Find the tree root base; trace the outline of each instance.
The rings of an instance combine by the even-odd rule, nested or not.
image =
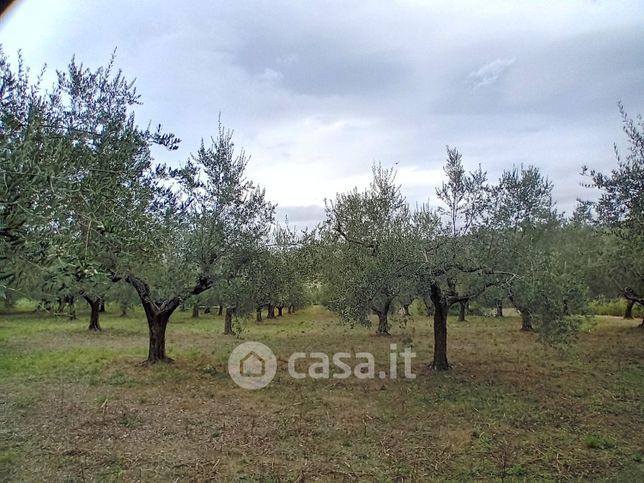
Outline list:
[[[442,364],[441,365],[437,365],[433,363],[430,366],[431,370],[436,371],[447,371],[451,369],[451,368],[448,363],[446,366]]]
[[[148,359],[142,362],[141,365],[145,366],[149,366],[161,363],[169,364],[174,363],[174,359],[173,359],[169,357],[165,357],[161,359]]]

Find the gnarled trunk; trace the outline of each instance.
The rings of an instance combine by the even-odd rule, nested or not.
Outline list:
[[[147,295],[146,298],[141,297],[148,324],[149,332],[149,346],[148,357],[145,363],[152,364],[161,362],[166,363],[174,362],[171,358],[166,355],[165,344],[165,337],[167,325],[172,314],[180,305],[180,299],[176,298],[158,304],[153,302]]]
[[[165,346],[165,338],[167,325],[172,312],[163,311],[152,315],[152,317],[148,316],[149,338],[149,349],[147,363],[152,364],[163,362],[168,363],[173,361],[166,355]]]
[[[101,313],[105,313],[106,311],[105,303],[103,298],[100,299],[99,312]]]
[[[522,325],[521,330],[524,331],[533,331],[532,320],[532,315],[529,310],[519,306],[516,301],[512,293],[508,296],[510,300],[518,312],[520,313],[522,321]]]
[[[261,306],[258,306],[256,309],[256,321],[258,322],[262,322],[262,313]]]
[[[495,317],[500,318],[504,317],[503,310],[502,301],[500,300],[496,300],[496,308]]]
[[[387,302],[383,308],[383,310],[380,310],[373,308],[374,313],[378,316],[378,324],[377,335],[390,335],[389,331],[388,314],[390,306],[390,302]]]
[[[194,304],[192,310],[192,318],[198,318],[199,316],[199,308],[198,304]]]
[[[430,286],[430,297],[434,307],[434,347],[432,369],[441,371],[449,369],[447,354],[447,321],[449,306],[447,299],[443,296],[442,289],[435,283]]]
[[[270,319],[276,319],[275,312],[274,308],[275,309],[274,305],[270,304],[268,304],[268,313],[267,318]]]
[[[625,310],[624,317],[622,318],[627,319],[633,319],[633,308],[635,304],[634,300],[627,299],[627,304]]]
[[[223,304],[220,303],[218,307],[218,310],[217,315],[220,316],[222,315],[223,311]]]
[[[277,307],[278,311],[278,317],[282,317],[283,313],[283,306],[279,306]]]
[[[289,309],[288,313],[291,314],[295,313],[295,306],[293,305],[289,305]]]
[[[89,323],[88,330],[95,331],[100,331],[101,329],[99,322],[99,317],[101,301],[100,297],[94,297],[86,295],[82,296],[86,300],[90,307],[90,319]]]
[[[232,318],[235,312],[235,308],[231,307],[227,307],[225,313],[224,335],[234,335],[234,333],[232,323]]]
[[[168,322],[173,312],[183,304],[188,297],[198,295],[212,286],[214,282],[211,278],[200,277],[195,285],[192,289],[186,290],[176,296],[162,300],[156,300],[152,298],[149,285],[143,280],[132,275],[128,275],[122,278],[117,276],[113,276],[113,282],[122,279],[129,283],[137,292],[144,308],[148,324],[149,332],[149,349],[147,363],[152,364],[159,362],[173,362],[166,354],[165,347],[165,335]]]

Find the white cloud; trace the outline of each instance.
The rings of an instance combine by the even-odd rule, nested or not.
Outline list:
[[[276,82],[282,80],[284,76],[281,72],[269,68],[265,68],[261,75],[260,73],[259,79],[265,81],[272,82]]]
[[[468,77],[468,81],[475,89],[481,87],[495,83],[499,78],[509,67],[515,63],[515,57],[510,59],[497,59],[482,66],[478,69],[470,73]]]

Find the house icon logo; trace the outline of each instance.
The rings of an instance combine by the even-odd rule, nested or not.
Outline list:
[[[228,362],[228,373],[236,384],[245,389],[259,389],[268,385],[276,374],[277,364],[276,358],[272,351],[265,345],[258,342],[245,342],[236,347],[230,354]]]
[[[264,360],[257,354],[253,350],[243,357],[240,361],[240,366],[239,371],[242,376],[247,377],[260,377],[264,375],[266,371],[266,364]]]

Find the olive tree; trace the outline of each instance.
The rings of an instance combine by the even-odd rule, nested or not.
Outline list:
[[[434,349],[432,367],[436,370],[447,370],[449,366],[447,355],[447,321],[449,309],[455,304],[466,302],[482,293],[489,287],[503,283],[509,274],[496,269],[492,263],[495,258],[496,238],[491,215],[493,206],[491,193],[486,174],[481,168],[467,173],[462,162],[462,156],[457,150],[447,147],[447,158],[444,168],[446,179],[435,192],[441,204],[435,211],[424,206],[414,214],[414,225],[420,289],[424,297],[430,299],[434,309]]]
[[[584,167],[582,171],[591,177],[591,185],[600,190],[601,194],[599,200],[593,204],[599,225],[605,228],[611,238],[614,249],[609,255],[609,268],[612,279],[623,295],[632,304],[644,304],[644,122],[641,114],[634,119],[628,116],[623,106],[619,104],[622,121],[628,144],[626,155],[624,157],[616,146],[617,167],[607,174]]]
[[[388,335],[390,326],[388,318],[393,302],[405,287],[404,282],[411,265],[409,246],[410,234],[410,211],[407,203],[395,181],[395,172],[376,165],[373,169],[373,179],[369,187],[362,193],[355,189],[347,193],[338,194],[335,201],[328,201],[326,207],[326,219],[322,233],[322,240],[326,250],[322,271],[327,287],[330,308],[338,312],[344,320],[369,324],[368,313],[375,313],[378,317],[377,335]]]
[[[151,363],[171,361],[165,350],[166,327],[173,312],[190,298],[211,288],[217,283],[223,269],[234,272],[245,265],[264,238],[273,220],[274,206],[265,199],[264,191],[244,177],[248,159],[243,150],[236,153],[231,133],[220,124],[217,135],[208,147],[203,143],[182,169],[167,172],[176,185],[163,189],[158,181],[154,186],[156,196],[148,202],[142,211],[134,213],[140,232],[140,240],[145,243],[148,252],[142,257],[140,250],[113,252],[107,265],[114,278],[125,280],[137,291],[145,312],[149,329],[149,348],[147,361]]]

